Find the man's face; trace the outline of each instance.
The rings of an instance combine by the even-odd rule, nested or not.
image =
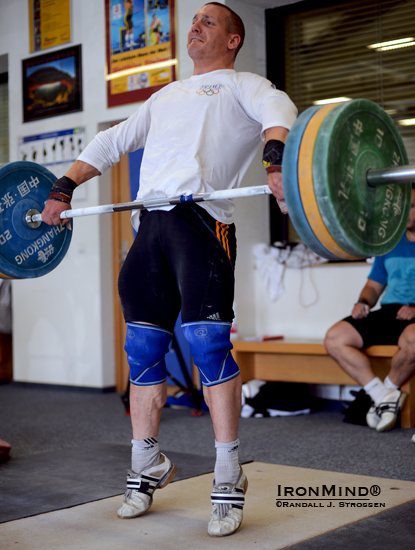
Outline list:
[[[229,36],[226,27],[226,17],[227,13],[225,9],[215,5],[206,5],[197,12],[193,19],[192,26],[188,34],[188,40],[187,45],[189,55],[194,61],[204,59],[216,59],[227,53]]]
[[[406,228],[412,231],[415,231],[415,190],[413,189],[412,188],[412,193],[411,208],[408,221]]]

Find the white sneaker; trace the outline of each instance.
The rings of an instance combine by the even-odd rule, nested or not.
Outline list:
[[[381,419],[377,412],[377,408],[373,403],[366,415],[366,421],[368,426],[373,429],[376,429]]]
[[[118,518],[127,519],[137,517],[145,513],[151,507],[153,499],[153,494],[155,490],[166,486],[177,475],[178,471],[177,467],[162,453],[160,453],[160,463],[144,470],[139,474],[128,470],[127,475],[127,489],[123,498],[123,504],[117,511]]]
[[[383,399],[376,408],[377,415],[381,418],[376,427],[377,432],[381,432],[391,430],[394,426],[397,420],[399,412],[403,408],[408,394],[402,392],[399,390],[391,390]]]
[[[208,534],[211,536],[224,536],[233,534],[241,525],[243,517],[243,507],[245,500],[244,494],[246,493],[248,486],[248,481],[241,467],[240,468],[240,474],[236,484],[224,483],[217,485],[213,481],[213,491],[211,495],[212,508],[211,517],[208,527]]]

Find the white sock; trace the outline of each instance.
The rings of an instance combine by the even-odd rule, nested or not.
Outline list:
[[[142,440],[131,440],[132,446],[131,469],[136,473],[140,473],[144,470],[156,464],[160,457],[158,437],[153,437]]]
[[[388,389],[378,377],[376,377],[363,387],[365,391],[371,398],[377,406],[391,389]]]
[[[215,440],[216,456],[216,460],[214,472],[215,476],[215,484],[218,485],[222,483],[230,483],[235,484],[238,479],[240,470],[238,453],[239,447],[239,439],[236,440],[228,443],[221,443]]]
[[[383,382],[386,388],[398,390],[399,388],[400,387],[396,385],[390,380],[389,375],[387,375]]]

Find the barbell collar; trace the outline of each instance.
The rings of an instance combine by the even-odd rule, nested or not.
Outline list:
[[[371,187],[393,184],[410,184],[415,182],[415,165],[405,165],[403,166],[399,166],[387,168],[373,169],[368,170],[366,177],[367,184]]]

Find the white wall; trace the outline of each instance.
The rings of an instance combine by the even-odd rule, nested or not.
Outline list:
[[[71,247],[62,263],[51,273],[41,278],[13,281],[14,377],[16,381],[48,383],[101,388],[115,385],[114,344],[111,216],[103,215],[75,219]],[[354,267],[315,268],[312,273],[319,293],[318,303],[306,309],[300,305],[301,272],[292,270],[285,272],[285,293],[278,302],[270,304],[254,264],[252,248],[257,242],[268,242],[268,209],[266,196],[238,200],[236,218],[238,235],[237,286],[238,320],[241,335],[247,335],[279,332],[286,335],[322,338],[329,325],[348,312],[364,280],[368,268]],[[10,97],[10,161],[17,161],[17,143],[19,137],[81,126],[86,128],[87,140],[92,139],[101,125],[124,119],[136,109],[137,104],[109,109],[106,105],[105,66],[105,17],[103,0],[72,0],[72,44],[83,44],[83,112],[22,124],[21,60],[29,57],[28,0],[0,0],[0,56],[8,53]],[[265,75],[264,9],[238,0],[226,0],[227,4],[241,15],[247,26],[246,44],[238,56],[236,68]],[[192,64],[186,52],[186,35],[193,15],[205,2],[201,0],[176,0],[178,37],[179,74],[182,79],[192,75]],[[108,174],[87,184],[86,198],[80,206],[111,203],[111,178]],[[263,185],[266,181],[259,152],[245,179],[244,185]],[[312,292],[307,286],[304,290],[306,303]],[[15,21],[19,21],[19,32],[16,31]],[[303,272],[306,282],[309,274]]]

